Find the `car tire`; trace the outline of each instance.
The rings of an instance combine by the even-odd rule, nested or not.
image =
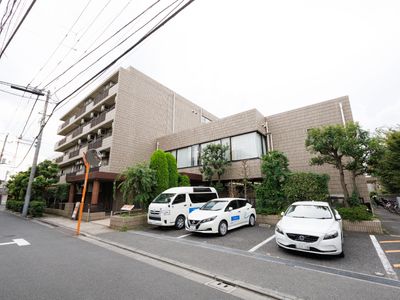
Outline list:
[[[218,227],[218,232],[220,236],[224,236],[226,235],[228,230],[228,226],[226,221],[221,221]]]
[[[250,215],[249,220],[249,224],[247,224],[251,227],[254,227],[255,225],[255,217],[252,213],[252,215]]]
[[[175,224],[175,228],[179,230],[183,229],[185,226],[185,216],[181,215],[179,215],[176,219]]]

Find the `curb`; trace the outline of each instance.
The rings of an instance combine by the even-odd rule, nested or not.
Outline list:
[[[282,293],[269,289],[261,287],[248,283],[239,280],[235,280],[228,277],[212,273],[203,269],[183,263],[167,258],[149,253],[150,252],[143,251],[139,249],[132,248],[125,245],[104,239],[94,236],[86,232],[81,231],[80,235],[117,248],[127,251],[164,263],[207,277],[214,280],[219,281],[232,286],[241,288],[258,294],[262,296],[266,296],[274,299],[283,300],[300,300],[300,298]],[[72,231],[70,228],[48,221],[36,220],[43,223],[52,225],[59,228],[63,228]]]

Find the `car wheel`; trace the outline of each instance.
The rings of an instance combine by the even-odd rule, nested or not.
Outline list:
[[[219,235],[223,236],[227,234],[228,229],[228,225],[227,225],[226,221],[221,221],[219,225],[218,230]]]
[[[249,219],[249,225],[250,227],[254,227],[255,225],[255,216],[252,214]]]
[[[183,229],[185,225],[185,217],[183,215],[179,215],[176,219],[175,224],[175,228],[179,230]]]

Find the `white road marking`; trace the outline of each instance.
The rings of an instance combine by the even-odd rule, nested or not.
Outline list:
[[[180,238],[178,239],[182,238],[192,235],[192,233],[187,233],[189,234],[182,235],[176,238]]]
[[[0,243],[0,246],[7,245],[15,244],[19,246],[26,246],[30,245],[30,243],[23,239],[13,239],[13,242]]]
[[[397,274],[396,273],[393,269],[391,265],[379,243],[374,235],[370,235],[371,240],[379,257],[384,268],[388,276],[389,277],[393,279],[398,280]]]
[[[261,247],[269,242],[274,239],[275,235],[272,235],[272,236],[260,243],[249,250],[247,251],[250,252],[254,252]]]

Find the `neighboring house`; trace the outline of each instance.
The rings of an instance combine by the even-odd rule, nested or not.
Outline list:
[[[65,137],[55,144],[55,150],[64,153],[54,161],[61,167],[60,182],[71,182],[69,202],[80,201],[84,172],[82,154],[90,149],[97,149],[102,155],[102,166],[90,171],[87,201],[93,211],[114,211],[119,209],[122,204],[118,195],[118,201],[113,201],[113,183],[118,174],[127,167],[149,159],[153,151],[159,148],[174,154],[180,172],[189,175],[193,184],[202,184],[202,178],[199,168],[199,156],[201,149],[209,143],[216,142],[227,144],[230,148],[229,157],[232,161],[221,180],[235,180],[243,178],[243,161],[247,161],[248,179],[261,180],[260,157],[268,151],[275,150],[285,152],[288,157],[291,171],[311,171],[329,174],[331,179],[329,184],[330,194],[338,196],[342,194],[339,182],[338,172],[330,166],[310,167],[309,160],[311,156],[305,148],[304,144],[308,128],[330,124],[342,124],[353,120],[348,97],[343,97],[283,113],[265,117],[255,109],[221,119],[165,87],[132,67],[120,69],[61,118],[62,122],[57,133]],[[365,179],[359,177],[359,189],[363,197],[369,199]]]

